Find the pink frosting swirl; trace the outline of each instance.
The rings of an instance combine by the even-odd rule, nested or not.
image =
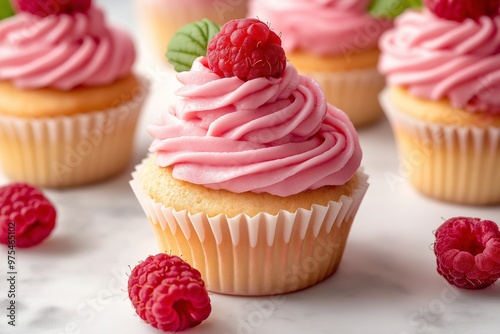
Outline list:
[[[259,78],[244,82],[237,77],[223,78],[215,74],[204,65],[206,58],[201,57],[196,60],[191,71],[179,73],[178,80],[184,85],[177,91],[178,101],[161,118],[158,124],[150,125],[148,129],[154,140],[149,150],[158,154],[156,162],[160,167],[173,166],[173,177],[214,189],[224,189],[237,193],[249,191],[258,193],[265,192],[275,195],[286,196],[328,185],[341,185],[348,181],[358,169],[362,155],[357,134],[351,122],[345,114],[327,103],[319,85],[310,78],[299,76],[295,68],[289,64],[280,78]]]
[[[406,87],[412,95],[432,100],[448,98],[453,107],[466,109],[470,111],[481,111],[500,114],[500,17],[491,18],[484,16],[478,22],[468,19],[463,22],[440,19],[428,11],[418,12],[409,10],[396,20],[395,28],[384,35],[380,43],[382,54],[379,65],[380,71],[386,75],[388,84]]]
[[[0,80],[10,80],[16,86],[23,89],[31,89],[48,87],[63,90],[70,90],[78,86],[94,86],[108,84],[129,74],[135,59],[135,49],[130,36],[123,31],[107,26],[103,12],[99,8],[93,7],[85,13],[80,12],[72,14],[51,15],[43,18],[26,13],[19,13],[15,16],[0,22]]]
[[[287,52],[300,49],[320,55],[346,55],[377,47],[378,40],[382,33],[391,27],[391,22],[386,20],[378,19],[368,14],[367,10],[370,0],[266,0],[254,0],[249,3],[249,17],[256,17],[265,22],[269,22],[272,29],[282,35],[283,46]]]

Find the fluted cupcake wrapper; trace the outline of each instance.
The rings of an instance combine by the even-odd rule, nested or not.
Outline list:
[[[147,94],[148,80],[142,79],[141,88],[133,99],[116,107],[105,110],[67,116],[44,118],[24,118],[9,116],[0,116],[0,164],[5,175],[13,181],[26,182],[37,186],[58,188],[76,186],[96,182],[111,176],[123,170],[130,161],[136,125]]]
[[[344,111],[350,118],[355,127],[359,127],[370,124],[380,119],[383,113],[379,103],[378,96],[382,90],[385,84],[384,77],[378,72],[376,68],[369,68],[346,71],[324,72],[304,71],[300,70],[300,73],[307,75],[315,79],[321,86],[329,103]]]
[[[458,126],[429,123],[416,119],[398,110],[391,102],[388,94],[388,90],[384,90],[380,96],[380,101],[391,123],[399,151],[402,173],[408,178],[415,188],[424,194],[434,198],[459,204],[478,205],[487,205],[500,204],[500,128],[494,127],[481,128],[473,126]]]
[[[223,214],[212,217],[202,213],[190,214],[187,210],[177,211],[172,208],[156,202],[143,191],[140,182],[141,164],[133,174],[131,185],[154,230],[161,251],[178,255],[200,271],[209,290],[218,293],[236,295],[274,295],[304,289],[321,281],[333,274],[340,262],[351,226],[368,186],[367,177],[362,171],[358,171],[358,186],[350,196],[342,196],[338,202],[332,201],[326,206],[314,205],[310,210],[300,209],[295,212],[281,211],[276,215],[261,213],[253,217],[243,214],[231,218]]]

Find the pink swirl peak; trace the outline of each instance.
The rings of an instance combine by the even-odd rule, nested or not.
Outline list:
[[[369,0],[264,0],[255,0],[250,2],[249,9],[249,17],[256,17],[265,22],[269,22],[272,29],[277,33],[282,35],[283,47],[288,52],[299,49],[319,55],[348,55],[377,47],[379,37],[392,25],[391,21],[376,18],[368,14]]]
[[[177,91],[178,101],[162,117],[159,123],[147,127],[154,140],[149,150],[157,153],[157,164],[162,167],[173,166],[173,176],[178,179],[216,189],[224,189],[237,193],[250,191],[258,193],[265,192],[275,195],[286,196],[328,185],[341,185],[348,181],[358,169],[362,155],[356,131],[347,116],[341,111],[328,104],[318,84],[310,78],[299,76],[295,68],[289,64],[280,78],[258,78],[248,81],[243,81],[236,77],[223,78],[212,72],[206,66],[206,58],[200,57],[195,62],[191,70],[177,74],[178,80],[184,85]]]
[[[70,90],[78,86],[95,86],[108,84],[129,74],[135,59],[135,50],[132,40],[125,32],[108,26],[105,21],[104,13],[99,8],[93,7],[84,13],[78,12],[71,14],[51,15],[43,18],[27,13],[20,13],[0,23],[0,80],[10,80],[17,87],[23,89],[32,89],[48,87],[61,90]]]
[[[477,22],[471,19],[460,22],[438,18],[429,11],[418,12],[409,10],[397,19],[393,30],[387,32],[382,38],[380,44],[382,52],[379,65],[380,71],[386,75],[388,84],[406,87],[412,95],[432,100],[448,99],[453,107],[466,109],[470,111],[484,112],[500,114],[500,17],[491,18],[484,16]]]

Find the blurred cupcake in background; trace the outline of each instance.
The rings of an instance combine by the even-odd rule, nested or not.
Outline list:
[[[398,146],[402,166],[412,185],[422,193],[432,198],[462,204],[477,205],[500,204],[500,28],[499,1],[455,1],[423,0],[426,7],[421,11],[408,11],[395,20],[395,27],[383,36],[380,44],[382,52],[379,68],[387,78],[387,88],[381,95],[381,101],[391,123]]]
[[[230,20],[245,17],[247,10],[247,4],[248,0],[135,0],[136,7],[143,27],[155,52],[161,59],[165,59],[165,55],[168,44],[171,38],[180,27],[192,22],[206,18],[220,25]]]
[[[392,26],[392,21],[388,18],[393,14],[389,10],[384,17],[375,17],[369,13],[370,0],[260,0],[250,0],[248,17],[257,17],[265,22],[272,22],[271,28],[283,35],[283,44],[290,62],[302,73],[312,77],[321,84],[329,102],[337,106],[346,112],[355,126],[362,126],[377,120],[383,115],[377,97],[384,85],[384,78],[378,72],[376,67],[379,55],[378,40],[382,33]]]
[[[21,181],[44,187],[68,187],[99,181],[114,175],[125,169],[130,160],[136,125],[143,102],[147,95],[147,82],[135,74],[132,69],[136,55],[132,39],[126,32],[108,25],[103,11],[88,0],[77,0],[67,1],[63,4],[57,1],[20,0],[14,4],[17,14],[0,22],[0,164],[6,176],[15,181]]]

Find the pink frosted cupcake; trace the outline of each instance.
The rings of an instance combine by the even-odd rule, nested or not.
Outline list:
[[[201,272],[209,290],[225,294],[246,295],[267,295],[295,291],[314,285],[333,274],[340,263],[350,229],[367,187],[367,176],[359,169],[362,155],[356,131],[347,116],[340,110],[328,104],[319,85],[312,79],[298,74],[293,65],[286,62],[280,39],[263,23],[254,19],[230,21],[209,43],[207,57],[196,58],[190,70],[179,73],[177,77],[182,86],[176,93],[176,101],[163,114],[160,120],[148,128],[154,140],[150,150],[152,154],[138,167],[131,184],[151,223],[162,251],[180,255]],[[231,33],[239,36],[238,40],[228,38]],[[200,24],[193,26],[196,35]],[[227,45],[233,52],[225,52]],[[236,45],[227,44],[231,39]]]
[[[381,101],[392,124],[399,148],[402,164],[411,183],[424,194],[434,198],[456,203],[477,205],[500,204],[500,109],[500,17],[498,13],[498,1],[482,1],[468,2],[456,1],[452,3],[436,1],[425,1],[430,7],[420,11],[408,11],[396,20],[395,28],[384,35],[380,43],[382,54],[379,68],[387,77],[387,89],[381,96]]]
[[[377,98],[384,85],[384,79],[378,72],[376,67],[379,55],[377,44],[380,36],[391,24],[390,20],[376,18],[368,13],[369,0],[278,0],[274,1],[262,0],[252,0],[249,4],[249,17],[257,17],[265,22],[269,22],[272,28],[283,35],[283,46],[291,63],[302,73],[312,77],[320,83],[329,102],[345,111],[356,127],[371,123],[383,116]]]
[[[0,21],[0,165],[8,178],[46,187],[65,187],[81,185],[99,181],[115,175],[125,169],[130,161],[136,125],[143,102],[147,95],[147,83],[132,70],[136,54],[132,39],[126,32],[107,24],[103,10],[87,1],[67,1],[57,6],[44,6],[38,1],[23,1],[19,1],[19,12],[13,17]]]
[[[135,0],[136,7],[140,16],[140,19],[153,46],[156,53],[163,59],[167,48],[167,45],[174,33],[183,25],[206,18],[218,24],[222,24],[232,19],[245,17],[247,10],[247,0]]]

